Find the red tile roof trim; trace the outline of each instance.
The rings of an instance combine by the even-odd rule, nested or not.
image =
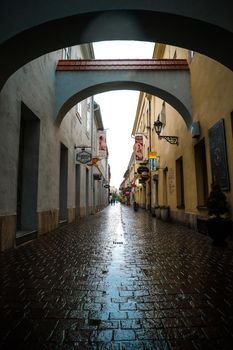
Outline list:
[[[57,66],[56,71],[85,71],[118,70],[188,70],[189,66],[187,60],[183,59],[139,59],[135,59],[107,60],[83,60],[59,60]]]

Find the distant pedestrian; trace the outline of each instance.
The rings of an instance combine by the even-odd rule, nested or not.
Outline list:
[[[110,194],[109,197],[109,202],[112,206],[112,200],[113,202],[112,195],[113,194]]]

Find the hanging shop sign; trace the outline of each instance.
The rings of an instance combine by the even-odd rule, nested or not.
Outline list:
[[[151,177],[150,176],[148,172],[142,172],[141,174],[141,178],[146,181],[147,180]]]
[[[92,165],[96,165],[100,160],[101,159],[97,157],[93,157],[91,161],[92,163]]]
[[[149,159],[148,159],[150,171],[155,171],[157,167],[157,152],[149,152]]]
[[[107,156],[107,150],[106,135],[106,131],[104,130],[99,130],[98,133],[98,143],[97,147],[98,151],[98,156],[105,157]]]
[[[149,158],[149,166],[151,171],[155,171],[157,168],[157,158]]]
[[[77,151],[76,149],[75,159],[75,163],[77,164],[79,163],[86,164],[90,162],[92,158],[92,154],[84,150],[80,151]]]
[[[142,161],[144,157],[143,154],[143,136],[139,135],[136,135],[135,137],[135,141],[133,149],[135,157],[135,159],[137,162]]]
[[[139,174],[143,174],[141,173],[145,172],[149,173],[149,168],[145,166],[139,166],[137,170],[138,175]]]
[[[153,159],[157,157],[157,152],[149,152],[149,159]]]

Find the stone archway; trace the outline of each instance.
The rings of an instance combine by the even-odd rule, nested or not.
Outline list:
[[[173,3],[168,0],[149,1],[141,0],[130,0],[118,1],[113,3],[108,0],[96,1],[92,0],[80,1],[70,1],[69,5],[62,0],[41,0],[36,3],[24,0],[20,1],[12,0],[3,3],[0,18],[0,67],[1,65],[0,86],[1,88],[9,76],[26,63],[44,54],[64,47],[103,40],[139,40],[155,42],[161,42],[190,49],[204,54],[220,62],[233,70],[233,26],[232,17],[233,3],[228,0],[224,0],[220,2],[208,0],[201,4],[191,1],[180,0]],[[227,50],[224,48],[227,41]]]
[[[167,102],[175,108],[180,114],[184,120],[189,129],[192,123],[191,98],[189,68],[186,60],[151,60],[60,60],[57,66],[56,79],[56,92],[55,121],[60,124],[66,113],[76,104],[89,96],[104,92],[111,90],[136,90],[145,92],[159,97]]]

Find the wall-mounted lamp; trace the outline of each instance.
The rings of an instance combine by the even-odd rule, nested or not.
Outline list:
[[[155,131],[159,138],[159,139],[163,138],[168,142],[171,144],[175,144],[178,145],[178,137],[176,136],[166,136],[162,135],[162,137],[160,134],[162,129],[163,123],[159,120],[159,116],[158,118],[154,123],[154,127]]]

